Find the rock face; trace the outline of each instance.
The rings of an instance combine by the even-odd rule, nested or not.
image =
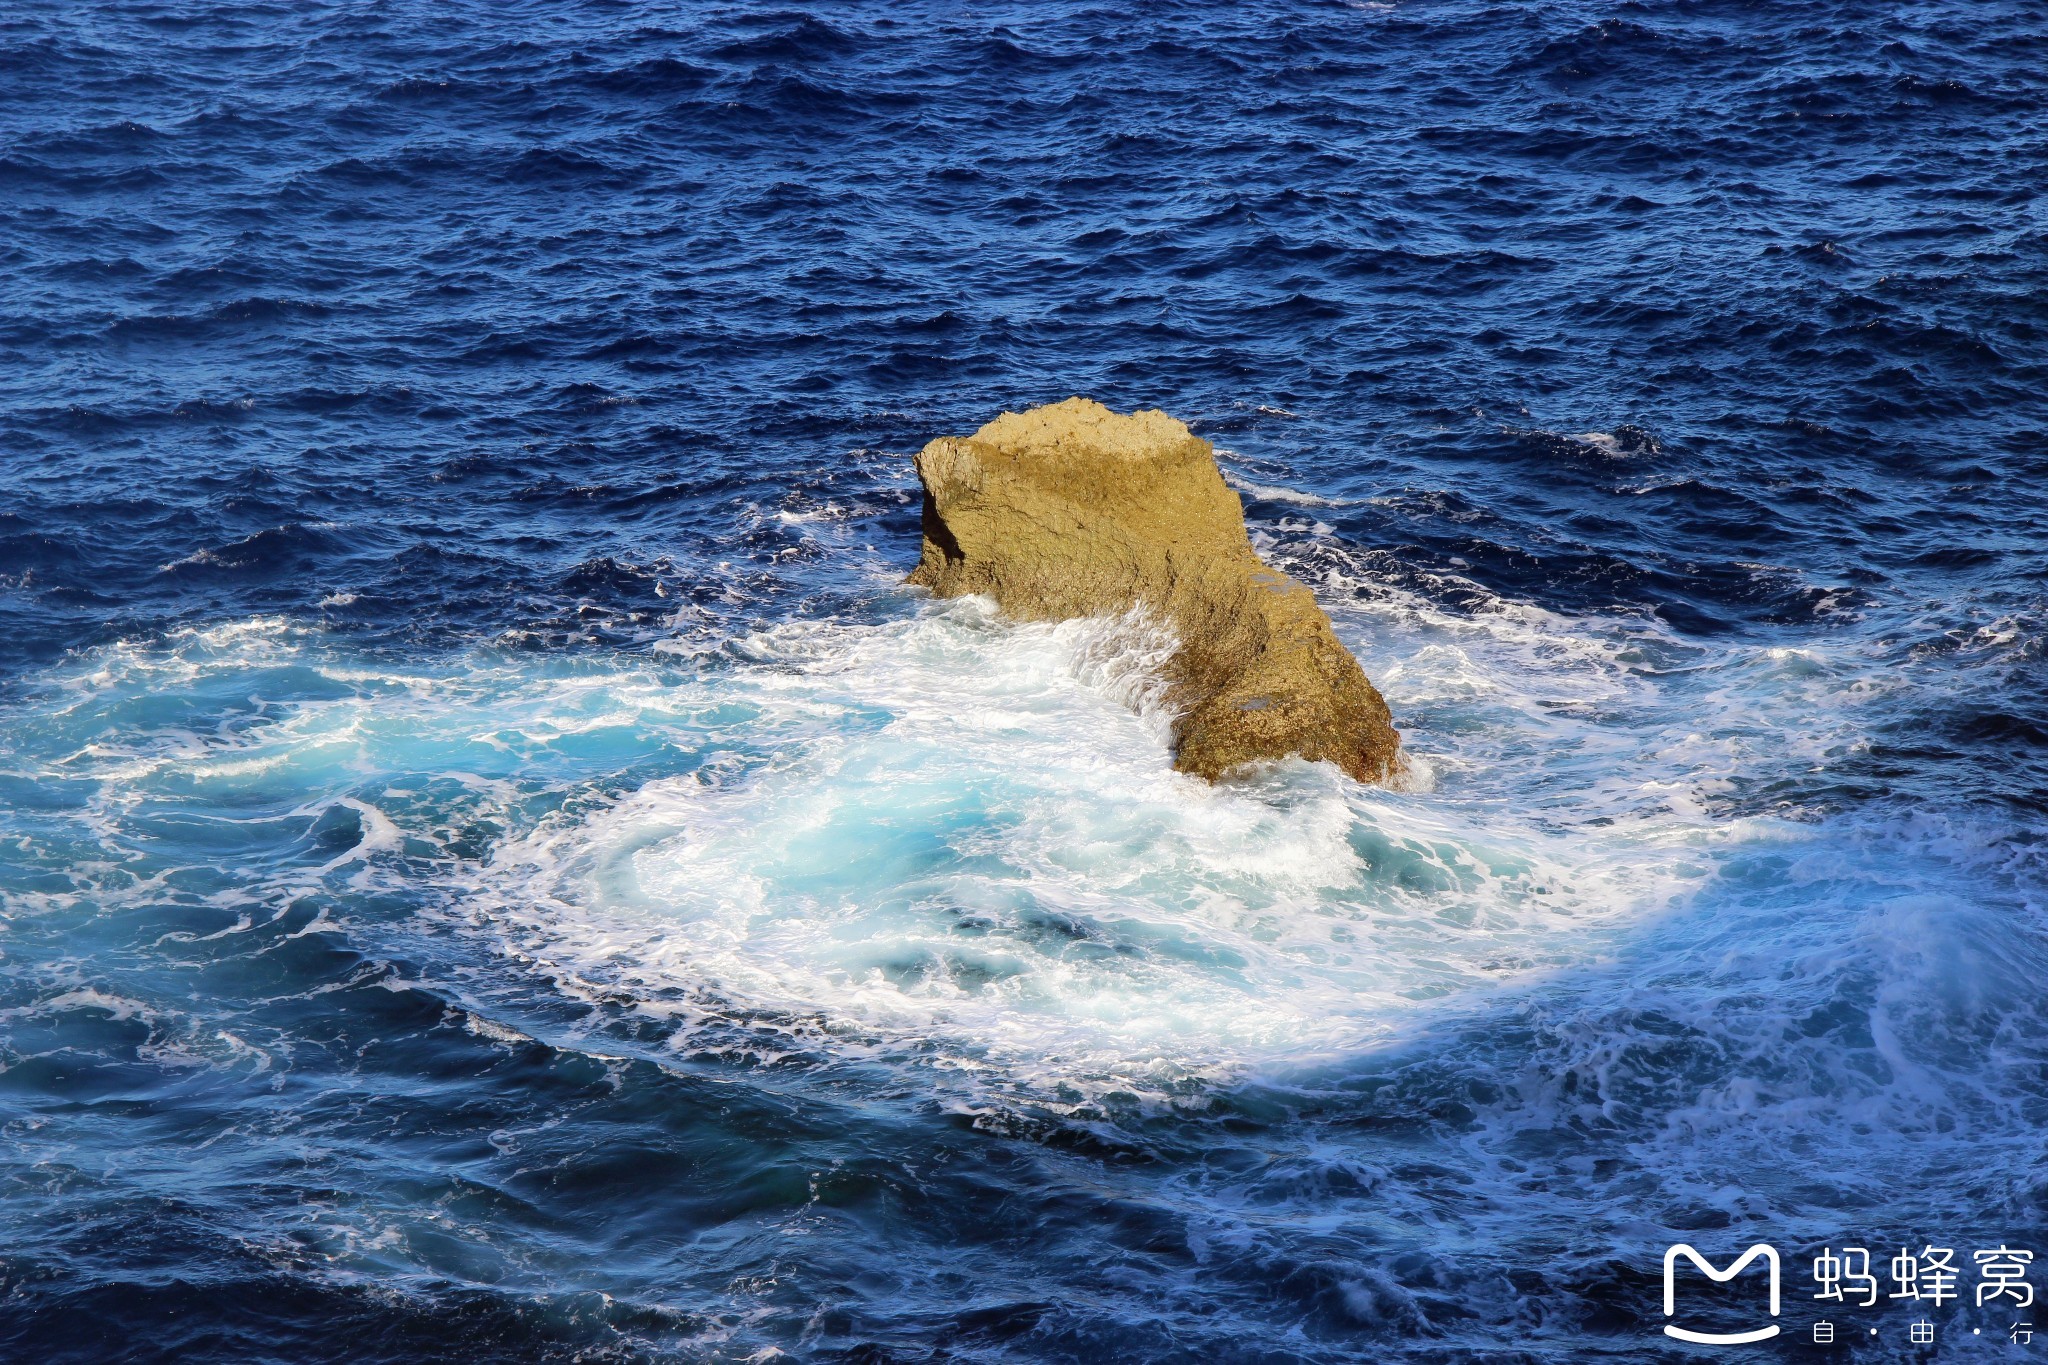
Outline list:
[[[1385,781],[1397,768],[1399,739],[1384,701],[1334,633],[1311,591],[1262,563],[1248,541],[1240,500],[1221,478],[1210,444],[1161,411],[1143,410],[1124,416],[1079,397],[1019,414],[1005,413],[969,437],[934,439],[915,459],[924,490],[922,557],[908,581],[944,596],[985,593],[1014,618],[1044,620],[1119,613],[1141,604],[1176,633],[1180,646],[1167,668],[1176,722],[1176,768],[1213,780],[1243,763],[1292,755],[1333,762],[1359,781]]]

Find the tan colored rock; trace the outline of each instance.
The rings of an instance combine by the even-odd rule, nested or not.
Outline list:
[[[1078,397],[1020,414],[1006,412],[970,437],[934,439],[915,459],[924,488],[922,557],[907,581],[943,596],[986,594],[1011,616],[1032,621],[1113,614],[1141,605],[1174,630],[1180,645],[1168,667],[1178,768],[1213,780],[1240,764],[1294,754],[1332,762],[1360,781],[1385,781],[1397,770],[1399,739],[1382,698],[1341,643],[1309,590],[1263,563],[1249,545],[1240,499],[1224,482],[1209,444],[1162,411],[1144,410],[1125,416]]]

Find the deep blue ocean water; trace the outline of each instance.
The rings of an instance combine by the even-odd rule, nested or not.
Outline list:
[[[1785,1252],[1784,1359],[2018,1359],[2004,1303],[1940,1308],[1936,1347],[1906,1346],[1912,1303],[1832,1309],[1855,1348],[1813,1347],[1810,1260],[1821,1246],[2048,1246],[2048,16],[2025,3],[1069,3],[776,7],[619,3],[11,3],[0,11],[0,1358],[25,1361],[1625,1361],[1662,1359],[1658,1264],[1667,1242]],[[1070,393],[1171,411],[1216,443],[1263,553],[1312,586],[1389,700],[1416,766],[1403,791],[1366,790],[1297,762],[1211,789],[1173,773],[1140,646],[1105,622],[1023,627],[897,586],[917,556],[916,447]]]

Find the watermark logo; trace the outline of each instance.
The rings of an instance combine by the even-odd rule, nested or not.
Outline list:
[[[1690,1244],[1672,1244],[1664,1254],[1663,1268],[1664,1312],[1668,1318],[1676,1314],[1676,1268],[1679,1257],[1684,1256],[1713,1282],[1725,1284],[1760,1257],[1767,1263],[1769,1277],[1769,1316],[1779,1316],[1781,1299],[1781,1273],[1779,1255],[1773,1246],[1763,1243],[1754,1244],[1724,1270],[1717,1269]],[[1701,1332],[1666,1323],[1664,1335],[1686,1342],[1714,1345],[1747,1344],[1771,1339],[1779,1334],[1780,1326],[1774,1323],[1747,1331],[1728,1333]]]
[[[2022,1314],[2035,1306],[2036,1289],[2028,1277],[2037,1253],[2002,1241],[1994,1248],[1970,1251],[1966,1260],[1959,1248],[1923,1242],[1919,1252],[1901,1244],[1895,1257],[1866,1245],[1824,1246],[1811,1258],[1814,1305],[1794,1305],[1795,1331],[1805,1332],[1810,1324],[1812,1342],[1821,1345],[1891,1336],[1903,1326],[1908,1344],[1931,1347],[1939,1334],[1966,1329],[1970,1337],[1995,1336],[2001,1327],[1983,1315],[2011,1312],[2010,1343],[2022,1347],[2033,1340],[2033,1323]],[[1726,1285],[1761,1259],[1768,1274],[1768,1317],[1775,1320],[1781,1314],[1781,1259],[1774,1245],[1758,1241],[1721,1269],[1686,1242],[1669,1245],[1663,1256],[1663,1308],[1666,1319],[1679,1316],[1677,1280],[1683,1259],[1715,1285]],[[1662,1334],[1674,1340],[1706,1345],[1744,1345],[1771,1340],[1786,1329],[1771,1320],[1743,1330],[1707,1331],[1666,1322]],[[1745,1315],[1741,1294],[1708,1292],[1702,1304],[1697,1283],[1690,1317],[1714,1321],[1733,1311],[1737,1325]],[[1925,1313],[1952,1305],[1968,1315],[1962,1323],[1943,1323]],[[1916,1315],[1909,1323],[1887,1322],[1882,1309],[1909,1309]],[[1878,1310],[1876,1316],[1847,1324],[1834,1320],[1843,1311],[1860,1318],[1859,1310]],[[1888,1268],[1891,1288],[1887,1295],[1880,1278]],[[1824,1305],[1830,1316],[1820,1318],[1812,1309]]]

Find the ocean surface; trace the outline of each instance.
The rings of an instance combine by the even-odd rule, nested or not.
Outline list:
[[[2048,1249],[2048,22],[2037,3],[1388,2],[721,4],[11,0],[0,12],[0,1360],[23,1361],[1557,1362],[1727,1358],[1666,1342],[1658,1270],[1667,1243],[1783,1252],[1786,1332],[1746,1359],[2030,1359],[2015,1301],[1973,1303],[1973,1248]],[[1312,587],[1391,704],[1414,768],[1398,791],[1294,761],[1212,788],[1173,772],[1146,651],[1113,621],[1025,627],[899,586],[919,549],[914,450],[1009,410],[1074,395],[1170,411],[1215,443],[1263,554]],[[1921,1303],[1815,1304],[1810,1262],[1825,1247],[1956,1248],[1962,1292],[1909,1347]],[[1811,1344],[1823,1308],[1848,1344]]]

